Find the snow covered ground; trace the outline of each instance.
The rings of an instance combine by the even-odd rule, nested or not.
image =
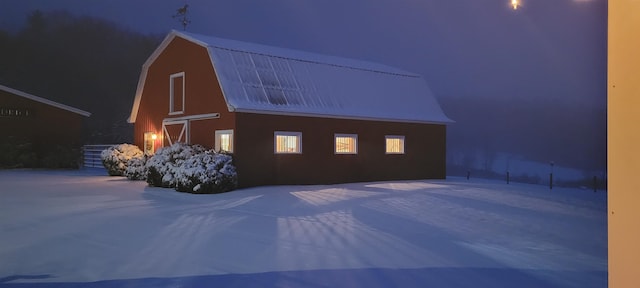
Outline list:
[[[605,193],[573,189],[549,189],[539,185],[507,184],[493,181],[456,178],[441,180],[364,183],[323,186],[284,186],[251,188],[218,195],[199,195],[183,194],[170,189],[154,188],[118,177],[108,177],[103,170],[54,171],[0,170],[0,287],[494,287],[607,287],[607,227]]]

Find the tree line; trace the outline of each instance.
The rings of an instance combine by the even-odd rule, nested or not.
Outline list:
[[[0,84],[58,102],[91,112],[92,116],[87,119],[83,137],[85,143],[119,143],[132,141],[132,126],[126,122],[132,105],[141,67],[145,61],[162,40],[163,35],[145,35],[124,29],[112,22],[106,20],[74,15],[64,12],[43,12],[36,10],[28,15],[24,27],[15,33],[0,28]]]

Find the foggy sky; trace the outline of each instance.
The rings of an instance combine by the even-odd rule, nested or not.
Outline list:
[[[180,23],[171,17],[176,9],[188,2],[192,22],[186,29],[191,32],[383,63],[424,75],[437,97],[489,97],[501,99],[532,99],[554,103],[591,106],[606,106],[606,0],[528,0],[517,10],[512,10],[508,0],[272,0],[265,1],[245,0],[212,1],[208,0],[121,0],[99,1],[71,0],[0,0],[0,27],[14,31],[20,28],[29,12],[35,9],[46,11],[66,10],[77,15],[87,15],[105,18],[134,31],[164,35],[171,29],[181,29]]]

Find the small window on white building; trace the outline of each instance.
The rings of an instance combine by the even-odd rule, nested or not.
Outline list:
[[[170,75],[170,89],[169,114],[171,115],[184,113],[185,99],[185,72],[180,72]]]
[[[357,134],[335,134],[335,154],[357,154]]]
[[[405,137],[403,136],[391,135],[387,135],[386,137],[385,135],[386,149],[386,154],[404,154],[405,152],[404,147],[405,141]]]
[[[274,152],[277,154],[298,154],[302,153],[301,145],[301,141],[302,133],[300,132],[289,132],[276,131],[274,134],[274,147],[275,145]]]
[[[218,130],[216,131],[215,132],[215,151],[222,152],[226,152],[233,153],[233,130]]]

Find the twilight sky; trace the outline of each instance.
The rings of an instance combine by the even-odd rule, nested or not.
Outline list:
[[[171,29],[181,29],[179,22],[171,17],[179,7],[188,2],[191,22],[186,31],[215,36],[372,61],[394,66],[424,75],[438,97],[485,97],[541,101],[557,104],[604,107],[606,103],[606,0],[522,0],[522,6],[513,11],[509,0],[234,0],[0,0],[0,28],[16,31],[22,26],[27,15],[33,10],[66,10],[77,15],[89,15],[108,19],[132,30],[147,33],[165,34]]]

